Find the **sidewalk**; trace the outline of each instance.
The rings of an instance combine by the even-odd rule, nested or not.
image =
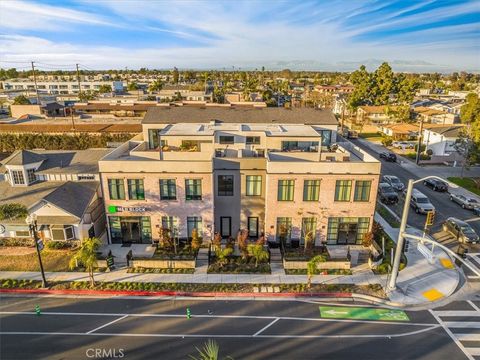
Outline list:
[[[407,258],[407,266],[399,274],[397,278],[397,289],[387,294],[391,301],[400,303],[413,305],[427,302],[431,302],[443,299],[453,294],[459,284],[460,278],[460,273],[447,253],[438,247],[434,248],[434,260],[432,264],[418,251],[416,241],[411,241],[405,254]],[[381,216],[375,213],[375,220],[380,223],[388,235],[396,242],[398,237],[399,229],[392,228]]]
[[[430,165],[420,166],[411,161],[407,160],[400,156],[399,155],[400,166],[412,174],[412,178],[415,177],[422,178],[428,176],[437,176],[446,179],[449,177],[461,177],[461,167],[455,167],[436,165]],[[383,146],[363,139],[358,139],[359,142],[373,151],[377,153],[388,151],[390,151]],[[469,169],[464,169],[464,177],[480,177],[480,167],[476,166]],[[454,188],[452,187],[454,193],[459,193],[476,199],[480,202],[480,197],[477,195],[461,187]]]

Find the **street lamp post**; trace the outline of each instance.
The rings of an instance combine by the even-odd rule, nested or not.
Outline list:
[[[35,213],[31,215],[27,216],[26,221],[29,227],[30,232],[33,236],[37,253],[41,272],[42,278],[42,287],[45,288],[49,285],[48,284],[45,275],[42,261],[41,256],[39,245],[38,230],[36,217]]]
[[[425,180],[431,178],[435,178],[445,182],[442,178],[435,176],[428,176],[423,178],[415,180],[409,179],[407,189],[400,227],[397,242],[395,253],[394,262],[392,267],[392,271],[389,282],[387,288],[390,292],[396,289],[396,282],[398,275],[405,237],[404,234],[406,229],[409,211],[410,205],[410,201],[413,189],[413,185],[417,183]],[[447,182],[451,185],[451,182],[446,181]]]

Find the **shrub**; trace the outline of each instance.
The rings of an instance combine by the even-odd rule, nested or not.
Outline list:
[[[393,139],[390,137],[385,137],[383,138],[382,139],[382,144],[386,147],[388,147],[392,145],[393,143]]]
[[[370,247],[372,244],[374,237],[373,232],[367,232],[369,233],[365,233],[362,240],[362,245],[365,247]]]
[[[200,248],[202,240],[201,239],[198,234],[198,230],[195,228],[193,228],[191,236],[192,237],[191,244],[192,249],[196,252]]]
[[[34,242],[33,238],[0,238],[0,246],[9,246],[13,247],[17,246],[32,247],[34,246]]]
[[[73,247],[76,245],[66,241],[49,241],[46,243],[46,247],[49,249],[68,249]]]

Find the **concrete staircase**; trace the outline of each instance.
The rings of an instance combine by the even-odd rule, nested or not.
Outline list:
[[[282,256],[279,248],[271,248],[270,251],[270,263],[271,271],[272,275],[282,275],[286,274],[284,272]]]

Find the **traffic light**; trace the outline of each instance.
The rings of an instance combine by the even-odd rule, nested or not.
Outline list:
[[[427,213],[426,224],[428,226],[430,226],[434,224],[435,218],[435,211],[430,211]]]

